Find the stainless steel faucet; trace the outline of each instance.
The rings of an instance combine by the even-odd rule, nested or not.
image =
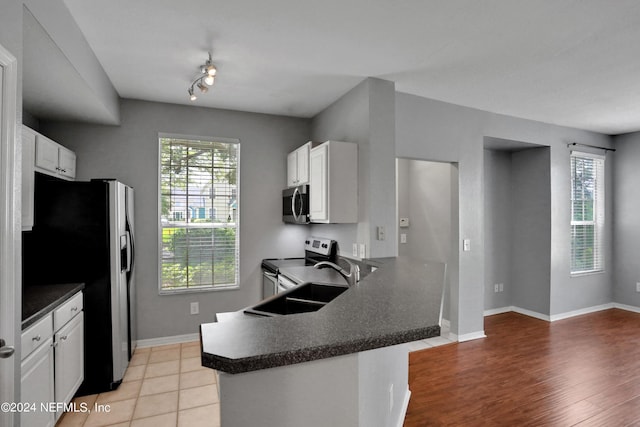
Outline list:
[[[331,267],[344,277],[347,280],[348,286],[352,286],[356,284],[360,279],[360,270],[358,265],[353,263],[347,259],[343,258],[341,259],[350,265],[350,271],[348,272],[338,265],[332,262],[324,261],[316,263],[313,267],[318,269],[327,267]]]

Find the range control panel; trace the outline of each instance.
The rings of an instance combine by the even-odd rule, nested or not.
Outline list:
[[[330,239],[325,238],[313,237],[308,237],[305,241],[305,251],[313,252],[327,256],[331,254],[333,250],[333,246],[338,243]]]

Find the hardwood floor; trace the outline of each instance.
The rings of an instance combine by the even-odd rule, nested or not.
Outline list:
[[[447,345],[410,353],[409,386],[412,392],[404,427],[424,426],[640,426],[640,314],[616,309],[611,309],[551,323],[514,313],[508,313],[485,317],[485,339]]]

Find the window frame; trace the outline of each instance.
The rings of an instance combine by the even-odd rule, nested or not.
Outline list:
[[[159,295],[175,295],[208,292],[216,292],[221,291],[236,290],[240,288],[240,271],[241,267],[240,252],[240,234],[241,222],[240,215],[241,209],[240,205],[241,171],[241,144],[238,138],[219,137],[166,133],[158,133],[157,140],[157,184],[156,188],[157,192],[156,196],[157,200],[157,241],[158,245],[157,258],[158,290]],[[227,285],[214,285],[189,288],[167,289],[163,289],[162,285],[163,247],[162,202],[162,139],[177,139],[214,142],[233,144],[237,145],[236,188],[236,196],[237,216],[235,228],[236,232],[236,260],[235,283]]]
[[[606,160],[605,156],[588,152],[578,151],[571,151],[570,156],[570,192],[569,196],[570,210],[569,233],[570,238],[569,253],[569,269],[571,277],[577,277],[604,273],[606,264],[605,251],[606,229],[605,230],[606,213]],[[574,200],[573,195],[574,183],[573,158],[582,158],[591,159],[595,161],[601,162],[601,166],[595,166],[596,182],[595,186],[596,188],[594,200],[593,215],[593,220],[589,221],[582,220],[578,221],[574,221]],[[589,270],[573,270],[573,254],[574,250],[573,241],[573,225],[577,226],[584,225],[593,225],[594,229],[594,249],[594,268]]]

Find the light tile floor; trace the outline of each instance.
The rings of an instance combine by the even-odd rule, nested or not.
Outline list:
[[[410,352],[422,350],[429,348],[447,344],[450,344],[454,342],[448,338],[450,333],[449,326],[445,324],[441,328],[441,335],[433,338],[411,342],[407,344]]]
[[[85,413],[81,412],[64,413],[55,427],[96,427],[100,426],[119,427],[220,427],[218,391],[215,370],[201,367],[199,341],[148,348],[140,348],[136,350],[127,370],[122,384],[114,391],[75,398],[76,408],[83,403],[90,409],[99,404],[103,408],[109,407],[109,411]],[[449,337],[448,328],[442,327],[441,336],[408,343],[409,351],[416,351],[454,342],[444,337]]]
[[[220,427],[218,391],[215,370],[201,367],[199,341],[148,348],[136,349],[121,385],[114,391],[81,397],[74,399],[78,408],[83,401],[89,409],[99,405],[109,405],[109,411],[85,413],[79,412],[65,413],[55,426],[59,427],[95,427],[99,426],[124,427]]]

